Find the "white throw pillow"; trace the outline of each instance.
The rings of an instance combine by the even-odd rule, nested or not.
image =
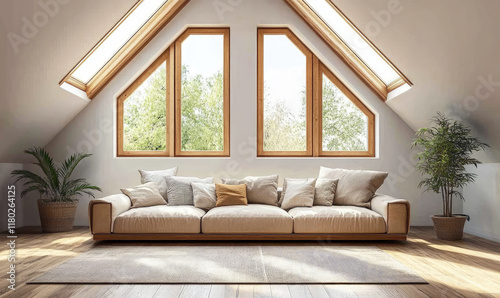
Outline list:
[[[166,205],[166,202],[160,194],[157,186],[153,181],[148,183],[144,184],[131,188],[121,189],[122,193],[126,195],[130,198],[132,204],[132,208],[145,207],[159,205]]]
[[[313,178],[285,178],[283,184],[280,197],[278,202],[278,206],[281,206],[283,202],[285,195],[287,182],[305,182],[315,179]]]
[[[265,204],[274,206],[278,206],[278,195],[277,191],[278,181],[278,175],[272,175],[268,176],[249,176],[242,179],[227,179],[223,178],[221,179],[223,184],[234,185],[247,184],[247,197],[248,203],[253,204]]]
[[[316,179],[314,199],[313,205],[322,206],[332,206],[334,200],[338,179],[319,178]],[[286,181],[301,182],[305,182],[315,180],[315,178],[287,178],[286,177],[278,204],[280,207],[283,201],[286,190]]]
[[[193,198],[193,191],[191,183],[204,183],[213,184],[213,177],[202,179],[194,177],[175,177],[173,176],[165,178],[167,188],[168,206],[194,205]]]
[[[165,180],[166,177],[175,176],[177,175],[178,167],[174,167],[174,168],[163,170],[153,171],[139,170],[139,172],[141,176],[141,183],[145,184],[143,183],[153,182],[157,184],[159,192],[166,202],[167,201],[168,201],[167,195],[166,190],[167,192],[167,188]]]
[[[193,198],[194,206],[201,209],[208,210],[213,209],[216,205],[216,201],[217,201],[215,184],[198,183],[192,182],[191,184],[193,192]]]
[[[285,179],[283,187],[283,201],[280,208],[287,210],[297,207],[309,207],[313,206],[315,190],[316,179],[309,179],[309,181],[302,179]]]

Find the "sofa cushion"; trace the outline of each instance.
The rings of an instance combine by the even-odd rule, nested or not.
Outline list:
[[[279,196],[278,206],[282,205],[285,193],[286,183],[288,181],[309,181],[316,180],[313,205],[327,206],[331,206],[333,203],[337,186],[338,184],[338,179],[322,178],[285,178],[282,189],[280,191],[278,188],[278,198]]]
[[[170,169],[153,171],[139,170],[139,172],[141,176],[141,182],[142,184],[150,182],[155,182],[157,185],[160,193],[166,202],[167,200],[167,187],[165,179],[166,177],[175,176],[176,176],[179,167],[175,167]]]
[[[291,234],[293,229],[293,221],[291,216],[285,211],[279,207],[260,204],[250,204],[246,206],[245,205],[217,207],[209,210],[202,220],[202,232],[205,234]]]
[[[167,187],[168,206],[194,205],[193,192],[192,188],[191,183],[203,183],[212,184],[214,179],[210,177],[204,179],[193,177],[185,177],[174,176],[170,177],[166,177],[165,179]]]
[[[248,203],[253,204],[265,204],[274,206],[278,206],[277,185],[278,187],[278,175],[272,175],[268,176],[257,176],[259,177],[250,176],[240,180],[236,179],[221,179],[223,184],[236,185],[243,184],[247,184],[247,195]]]
[[[217,198],[216,197],[215,184],[200,183],[196,183],[192,182],[191,184],[193,192],[193,198],[194,206],[201,209],[208,210],[214,208],[216,205]]]
[[[282,191],[283,200],[281,206],[282,209],[288,210],[295,207],[308,207],[313,206],[315,190],[316,179],[307,180],[287,179],[285,178],[283,186],[283,193]]]
[[[131,209],[117,216],[114,223],[113,233],[137,233],[154,234],[158,233],[191,234],[200,233],[201,219],[206,212],[193,206],[153,206],[147,207]]]
[[[159,192],[157,184],[153,182],[149,182],[132,188],[121,189],[122,193],[126,195],[130,198],[132,204],[132,208],[146,207],[150,206],[161,205],[166,205],[166,201],[163,198]]]
[[[215,184],[216,190],[217,201],[216,202],[216,207],[238,205],[248,205],[246,189],[246,184],[234,185],[219,184]]]
[[[340,205],[366,207],[370,208],[370,201],[379,187],[381,186],[388,175],[387,172],[370,171],[360,170],[333,169],[324,167],[320,167],[319,178],[339,179],[333,203],[335,205]]]
[[[313,205],[322,206],[332,206],[334,199],[339,179],[318,178],[316,182],[315,189],[314,201]]]
[[[379,214],[366,208],[353,206],[315,206],[311,207],[299,207],[289,210],[289,214],[293,217],[294,225],[294,233],[316,233],[320,234],[327,233],[337,234],[354,233],[386,233],[386,225],[383,217]]]

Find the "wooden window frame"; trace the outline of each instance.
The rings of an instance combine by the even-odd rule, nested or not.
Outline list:
[[[400,78],[388,84],[384,83],[373,70],[348,47],[344,42],[303,0],[284,0],[318,35],[354,72],[359,78],[365,82],[368,86],[382,101],[386,101],[389,93],[394,90],[405,84],[412,86],[412,82],[375,46],[331,0],[324,0],[335,9],[340,15],[367,43],[400,77]]]
[[[257,157],[376,157],[375,149],[376,145],[375,136],[375,114],[356,96],[349,89],[346,85],[325,66],[289,28],[258,28],[257,33],[257,72],[258,76],[257,85]],[[264,35],[285,35],[304,53],[310,53],[310,59],[307,57],[307,109],[306,114],[307,120],[307,151],[264,151],[264,42]],[[366,115],[368,119],[368,151],[323,151],[322,146],[323,139],[322,130],[322,104],[323,74],[328,77],[334,85]]]
[[[168,0],[120,49],[87,83],[82,82],[72,77],[73,74],[90,56],[124,21],[144,0],[138,0],[134,5],[113,27],[71,70],[59,83],[60,86],[66,83],[83,91],[86,92],[88,98],[93,99],[109,82],[122,69],[155,37],[157,33],[177,15],[185,6],[191,0]]]
[[[229,72],[230,52],[230,44],[229,40],[230,32],[230,28],[188,28],[123,92],[117,97],[117,157],[230,157],[230,151],[230,76]],[[224,151],[181,151],[181,88],[182,84],[181,79],[181,58],[180,47],[183,41],[191,34],[219,34],[224,34],[224,128]],[[160,151],[127,151],[123,149],[124,139],[124,127],[123,123],[124,115],[124,101],[151,76],[162,63],[166,63],[166,125],[166,150]]]
[[[175,156],[194,157],[230,157],[230,28],[189,28],[176,40],[175,45]],[[182,108],[181,104],[182,96],[182,43],[191,35],[223,35],[224,39],[224,45],[223,74],[224,78],[223,87],[224,88],[223,95],[223,121],[224,139],[222,151],[183,151],[181,147],[181,114]]]
[[[169,81],[172,75],[170,72],[172,68],[170,67],[172,63],[171,56],[172,47],[170,47],[158,57],[117,99],[117,157],[166,157],[171,156],[170,145],[171,139],[169,133],[169,122],[171,117],[170,96],[172,92],[171,86]],[[123,149],[124,141],[124,102],[155,72],[157,68],[164,63],[166,63],[166,128],[166,149],[163,151],[128,151]]]
[[[313,148],[312,143],[312,103],[313,97],[312,78],[313,74],[312,72],[313,54],[292,31],[287,28],[258,28],[257,36],[258,35],[257,45],[258,63],[257,71],[258,75],[257,84],[258,95],[257,104],[258,113],[257,122],[257,157],[298,157],[311,156]],[[264,151],[264,65],[264,35],[284,35],[306,56],[306,138],[307,146],[306,151]]]
[[[317,67],[315,67],[315,101],[315,114],[314,121],[316,124],[314,128],[315,130],[315,156],[324,157],[375,157],[375,116],[347,87],[322,63],[316,58]],[[368,122],[368,151],[324,151],[323,148],[323,103],[323,74],[365,115],[367,116]]]

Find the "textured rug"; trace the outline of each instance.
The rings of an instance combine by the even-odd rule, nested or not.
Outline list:
[[[335,284],[402,284],[425,283],[427,282],[391,256],[376,247],[331,246],[323,245],[282,246],[278,245],[230,246],[124,246],[116,244],[98,246],[37,277],[29,283],[34,284],[46,283],[51,284],[177,284]]]

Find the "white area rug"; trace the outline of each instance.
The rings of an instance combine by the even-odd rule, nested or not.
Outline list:
[[[200,246],[137,246],[114,244],[98,246],[72,259],[34,279],[30,283],[68,284],[72,283],[81,284],[201,284],[356,284],[402,284],[425,283],[427,282],[391,256],[376,247],[367,247],[315,245],[290,245]]]

